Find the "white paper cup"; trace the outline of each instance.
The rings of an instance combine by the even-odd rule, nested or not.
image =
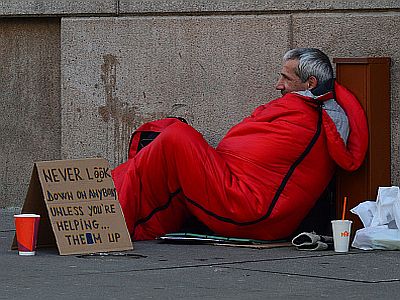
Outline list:
[[[331,221],[332,225],[333,235],[334,247],[334,251],[337,252],[348,252],[349,250],[350,239],[351,233],[351,227],[352,221],[348,220],[333,220]]]

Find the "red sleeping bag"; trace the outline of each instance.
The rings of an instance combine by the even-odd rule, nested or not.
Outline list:
[[[129,231],[135,240],[153,239],[166,233],[178,231],[189,216],[194,216],[218,235],[268,240],[282,239],[290,236],[313,206],[330,181],[337,165],[349,171],[357,169],[363,161],[368,145],[367,121],[358,101],[348,90],[336,83],[335,88],[336,101],[345,111],[349,121],[350,131],[346,145],[336,129],[335,124],[323,108],[323,101],[333,98],[331,93],[314,99],[293,92],[259,107],[249,116],[230,130],[215,149],[206,142],[200,133],[187,124],[176,119],[166,119],[145,124],[139,130],[152,130],[161,132],[151,143],[136,153],[136,149],[131,150],[128,161],[113,170],[112,174]]]

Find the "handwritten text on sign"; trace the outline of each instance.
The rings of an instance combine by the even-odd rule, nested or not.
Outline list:
[[[45,162],[36,163],[46,205],[58,246],[61,254],[85,253],[124,250],[132,249],[132,244],[125,223],[117,197],[117,193],[113,183],[107,161],[103,159],[84,159],[82,160],[72,160]]]

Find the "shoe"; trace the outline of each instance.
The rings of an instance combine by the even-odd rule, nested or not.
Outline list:
[[[333,245],[333,238],[329,236],[326,236],[318,235],[314,232],[309,233],[307,232],[303,232],[298,235],[292,239],[292,244],[298,248],[300,250],[325,250],[332,247]]]

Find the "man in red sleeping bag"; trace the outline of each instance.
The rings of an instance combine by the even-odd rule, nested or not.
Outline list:
[[[153,239],[167,233],[179,231],[186,220],[194,216],[216,234],[226,236],[270,240],[286,238],[292,234],[313,206],[332,178],[337,166],[349,171],[357,170],[363,160],[368,146],[368,134],[366,117],[357,99],[346,89],[333,80],[333,70],[328,57],[318,49],[308,48],[299,48],[288,51],[283,58],[283,66],[276,88],[282,92],[281,97],[259,107],[249,116],[229,130],[216,148],[211,147],[195,129],[183,122],[174,120],[148,145],[112,171],[113,178],[129,232],[134,240]]]

